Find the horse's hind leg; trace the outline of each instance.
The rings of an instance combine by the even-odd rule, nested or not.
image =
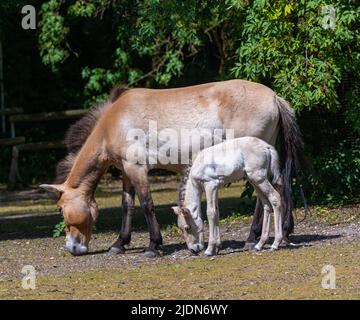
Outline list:
[[[116,242],[112,245],[110,249],[110,253],[116,254],[120,253],[124,253],[125,251],[124,245],[129,244],[131,240],[131,227],[132,217],[134,212],[135,198],[135,190],[128,176],[123,171],[123,180],[122,203],[122,219],[121,232]]]
[[[254,213],[252,222],[249,235],[246,241],[246,243],[244,249],[247,250],[252,250],[261,234],[262,230],[263,218],[263,206],[258,196],[257,198],[256,207]]]
[[[262,230],[261,236],[259,242],[256,244],[255,249],[257,250],[261,250],[267,241],[269,237],[270,227],[270,209],[269,204],[265,200],[264,196],[261,195],[262,202],[264,209],[263,221]],[[259,199],[260,197],[260,192],[261,191],[257,190],[258,196]]]
[[[148,172],[146,166],[135,164],[123,161],[123,166],[124,170],[128,176],[134,186],[140,202],[141,206],[144,211],[146,221],[148,225],[150,236],[150,242],[149,247],[145,248],[145,252],[146,256],[150,257],[154,257],[158,255],[157,249],[162,243],[162,237],[160,232],[160,228],[155,215],[155,210],[153,202],[151,195],[149,182],[148,179]]]

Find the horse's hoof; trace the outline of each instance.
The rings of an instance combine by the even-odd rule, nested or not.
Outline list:
[[[255,245],[257,244],[250,242],[246,242],[244,247],[243,250],[246,251],[254,251],[255,249]]]
[[[109,254],[114,255],[120,254],[124,254],[125,252],[126,251],[124,247],[111,247],[109,250]]]
[[[144,255],[146,256],[144,257],[151,258],[155,258],[161,255],[155,250],[147,249],[145,249]]]
[[[290,241],[289,237],[283,237],[282,242],[281,240],[281,245],[285,246],[285,247],[289,246],[293,246],[294,244]]]
[[[284,238],[281,243],[281,246],[284,247],[296,247],[301,245],[293,243],[288,239],[290,238]]]
[[[270,251],[273,252],[278,250],[278,247],[275,247],[271,246]]]

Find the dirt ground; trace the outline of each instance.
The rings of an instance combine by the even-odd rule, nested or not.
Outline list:
[[[220,196],[221,226],[223,248],[218,256],[211,258],[191,254],[186,248],[180,233],[174,225],[175,219],[170,208],[176,201],[176,179],[170,177],[154,178],[153,196],[157,209],[157,216],[162,228],[164,243],[161,249],[161,257],[150,259],[145,257],[142,250],[148,244],[149,238],[142,213],[138,208],[135,216],[132,243],[124,255],[111,255],[106,251],[117,237],[120,224],[120,190],[117,182],[102,184],[96,196],[101,210],[100,219],[90,244],[90,253],[80,257],[73,257],[64,250],[64,236],[53,238],[51,234],[53,226],[61,220],[55,210],[55,201],[33,190],[17,196],[11,195],[11,202],[4,202],[4,195],[0,200],[0,299],[288,299],[360,299],[360,205],[337,207],[311,207],[311,213],[305,221],[297,224],[292,240],[297,245],[283,248],[276,252],[270,252],[267,248],[261,252],[246,252],[242,250],[249,230],[254,201],[238,199],[242,188],[238,183],[221,190]],[[36,271],[36,290],[22,289],[22,268],[26,265],[32,265]],[[322,285],[323,277],[322,271],[325,265],[334,266],[336,289],[324,289]],[[295,211],[299,221],[303,213],[301,208]]]

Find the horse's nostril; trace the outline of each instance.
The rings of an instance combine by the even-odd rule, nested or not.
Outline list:
[[[73,245],[72,250],[74,252],[76,252],[76,247],[77,246]]]

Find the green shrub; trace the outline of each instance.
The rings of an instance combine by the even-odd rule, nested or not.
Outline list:
[[[311,164],[313,168],[313,172],[308,176],[303,176],[301,179],[304,189],[305,195],[309,203],[341,203],[360,198],[360,149],[352,149],[342,141],[338,146],[330,148],[320,155],[316,156],[311,159]]]

